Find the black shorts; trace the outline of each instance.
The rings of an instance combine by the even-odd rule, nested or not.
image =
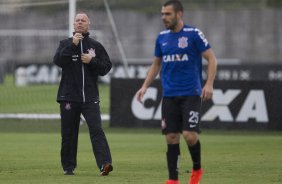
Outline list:
[[[200,133],[199,123],[200,123],[201,96],[184,96],[182,97],[164,97],[162,103],[162,123],[161,121],[162,130],[163,134],[174,133],[182,133],[183,130],[190,131],[194,131]]]

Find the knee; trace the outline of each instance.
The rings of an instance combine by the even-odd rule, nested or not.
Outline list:
[[[180,135],[177,133],[170,133],[166,135],[166,140],[168,144],[178,144],[179,143]]]
[[[189,146],[192,146],[196,144],[198,140],[198,134],[197,132],[185,131],[183,132],[183,136],[186,142]]]

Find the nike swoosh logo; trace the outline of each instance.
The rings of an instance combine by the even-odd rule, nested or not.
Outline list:
[[[195,125],[190,125],[189,124],[190,128],[195,128],[197,126]]]
[[[161,46],[165,46],[169,43],[166,42],[161,44],[163,45]]]

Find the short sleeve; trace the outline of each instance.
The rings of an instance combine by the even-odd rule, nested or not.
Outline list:
[[[158,58],[162,57],[162,53],[159,40],[160,38],[160,36],[158,36],[155,42],[155,49],[154,53],[155,57],[160,57]]]
[[[197,49],[202,53],[203,52],[210,48],[211,48],[211,47],[208,41],[205,37],[205,36],[201,30],[197,29],[195,29],[195,40]]]

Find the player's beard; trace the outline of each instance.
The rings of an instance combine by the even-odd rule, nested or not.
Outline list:
[[[167,24],[166,28],[172,30],[174,30],[176,27],[178,23],[178,21],[175,17],[174,20],[173,18],[169,24]]]

